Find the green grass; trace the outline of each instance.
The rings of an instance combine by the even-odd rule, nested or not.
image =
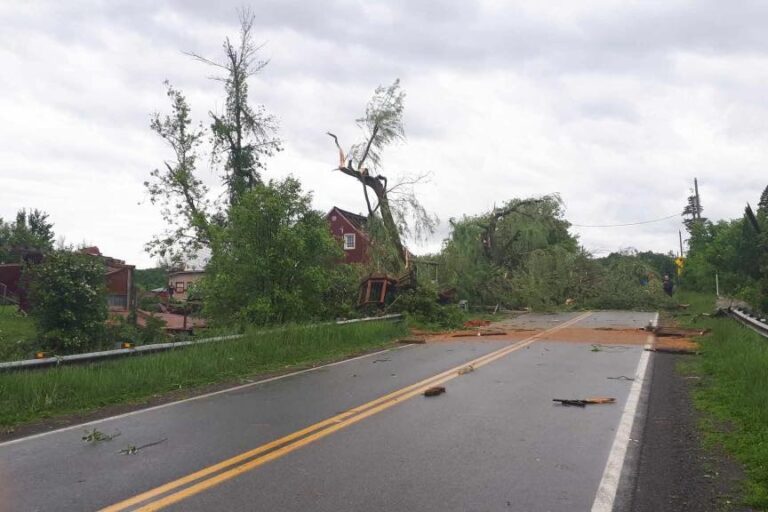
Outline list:
[[[189,347],[158,354],[117,360],[83,366],[65,366],[51,369],[0,374],[0,426],[10,427],[22,423],[63,414],[89,411],[105,405],[141,401],[160,393],[189,388],[328,361],[386,345],[407,331],[402,322],[368,322],[346,325],[292,326],[265,331],[253,330],[247,332],[244,338]]]
[[[722,446],[744,465],[747,477],[744,488],[744,505],[768,510],[768,339],[762,337],[729,318],[711,318],[698,315],[713,311],[714,299],[711,295],[684,293],[679,298],[680,302],[691,304],[687,315],[676,318],[681,325],[710,328],[712,332],[701,339],[702,356],[685,365],[684,370],[701,376],[700,384],[694,390],[695,405],[706,414],[701,425],[706,443]]]
[[[29,358],[33,350],[32,346],[35,336],[35,329],[31,318],[19,314],[16,310],[16,306],[0,305],[0,361],[4,361]]]

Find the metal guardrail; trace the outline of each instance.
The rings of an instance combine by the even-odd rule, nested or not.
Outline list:
[[[730,316],[749,328],[761,335],[768,338],[768,324],[765,318],[758,318],[748,313],[740,308],[728,308],[727,312]]]
[[[56,356],[38,359],[13,361],[0,363],[0,372],[19,370],[39,369],[68,364],[85,363],[136,355],[141,355],[171,350],[188,346],[241,338],[243,334],[230,335],[207,338],[198,340],[151,344],[127,348],[62,356]],[[379,317],[372,317],[324,323],[327,325],[335,324],[340,325],[381,320],[393,320],[400,319],[404,316],[400,314],[393,314]]]

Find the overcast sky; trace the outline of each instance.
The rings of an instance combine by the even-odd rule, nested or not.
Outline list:
[[[680,212],[696,175],[707,218],[737,218],[748,200],[754,204],[768,180],[768,3],[759,1],[613,1],[507,2],[458,0],[425,2],[307,1],[66,1],[2,0],[0,12],[0,216],[8,220],[22,206],[47,210],[58,234],[68,242],[98,245],[105,253],[145,268],[153,262],[142,246],[164,227],[158,210],[149,203],[142,182],[172,154],[149,128],[150,113],[169,110],[162,81],[168,80],[187,94],[195,119],[208,123],[208,111],[221,109],[224,95],[220,83],[207,79],[212,70],[182,54],[184,50],[218,58],[224,36],[237,37],[237,7],[250,6],[257,17],[255,31],[270,64],[249,84],[252,103],[262,104],[279,119],[285,151],[269,161],[265,178],[295,175],[313,195],[316,208],[326,211],[333,205],[361,213],[365,207],[358,183],[332,170],[338,155],[325,131],[334,131],[346,147],[360,138],[353,119],[360,116],[375,87],[400,78],[407,95],[405,121],[408,140],[384,153],[384,171],[389,176],[431,171],[433,180],[419,189],[420,199],[442,221],[437,233],[425,244],[410,243],[416,253],[439,249],[451,217],[484,212],[510,198],[560,193],[570,222],[580,225],[622,224],[664,217]],[[678,219],[630,227],[597,228],[573,227],[585,247],[599,256],[624,247],[661,251],[677,250]],[[218,183],[215,171],[202,164],[201,175],[211,185]]]

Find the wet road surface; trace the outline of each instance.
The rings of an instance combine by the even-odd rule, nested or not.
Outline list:
[[[621,423],[626,423],[625,406],[642,356],[644,333],[627,338],[654,318],[652,313],[595,312],[548,315],[527,314],[500,324],[503,329],[520,329],[523,335],[483,339],[459,338],[408,346],[229,391],[96,422],[89,426],[107,434],[120,433],[113,441],[87,444],[81,440],[85,426],[0,444],[0,510],[96,510],[118,504],[113,510],[433,510],[576,511],[593,509]],[[617,403],[583,408],[554,405],[551,398],[580,398],[610,395]],[[447,392],[437,397],[422,397],[423,386],[442,384]],[[159,442],[130,455],[119,454],[120,449]],[[456,369],[474,361],[475,370],[459,375]],[[129,499],[168,483],[172,485],[126,503]],[[588,344],[592,329],[597,345]],[[568,340],[578,328],[578,341]]]

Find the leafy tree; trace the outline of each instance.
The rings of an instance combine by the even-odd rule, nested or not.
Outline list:
[[[405,140],[403,120],[405,92],[400,89],[399,79],[388,87],[379,86],[367,106],[364,116],[355,121],[364,134],[364,140],[356,144],[345,154],[335,134],[328,133],[334,140],[339,153],[338,170],[360,182],[367,207],[369,220],[379,218],[383,227],[379,241],[394,248],[395,259],[391,271],[400,270],[405,264],[405,249],[401,237],[412,235],[418,238],[433,232],[438,220],[427,212],[417,198],[413,187],[427,178],[426,174],[414,177],[404,177],[396,182],[390,182],[388,178],[381,174],[383,149],[392,144]],[[375,203],[370,200],[369,189],[375,198]]]
[[[148,269],[136,269],[134,272],[134,278],[136,286],[144,290],[150,290],[158,288],[163,288],[168,286],[168,273],[166,269],[162,268],[150,268]]]
[[[21,252],[28,250],[46,252],[53,249],[55,236],[53,230],[53,225],[48,219],[48,214],[38,209],[22,209],[18,211],[14,222],[6,223],[0,217],[0,263],[20,260]]]
[[[160,205],[163,218],[169,226],[168,230],[148,243],[146,250],[161,257],[183,258],[197,254],[200,250],[211,246],[212,226],[223,226],[227,221],[227,207],[236,205],[243,193],[261,182],[261,173],[265,167],[265,158],[280,150],[280,141],[274,136],[277,126],[273,117],[267,114],[263,106],[252,107],[249,103],[248,80],[268,63],[256,58],[260,47],[253,42],[253,30],[254,16],[245,9],[240,16],[240,39],[235,43],[226,38],[223,45],[225,57],[222,63],[189,52],[189,56],[223,71],[223,75],[213,78],[223,83],[226,95],[224,111],[220,113],[211,112],[210,134],[202,125],[193,126],[189,107],[183,94],[166,82],[168,95],[171,100],[171,114],[164,116],[156,114],[152,117],[151,128],[168,143],[174,153],[174,160],[164,163],[164,168],[154,170],[151,174],[152,179],[145,182],[152,203]],[[197,152],[208,134],[212,142],[212,165],[222,164],[221,179],[226,188],[228,205],[214,204],[208,198],[209,190],[196,174]]]
[[[655,272],[652,266],[635,255],[627,255],[604,262],[596,285],[591,291],[591,296],[585,300],[585,305],[593,308],[608,309],[638,309],[653,310],[663,307],[668,307],[672,305],[672,300],[667,297],[663,291],[661,276]]]
[[[194,53],[189,54],[199,61],[223,71],[224,75],[214,78],[224,83],[226,98],[224,111],[220,113],[209,112],[213,121],[211,126],[214,154],[218,157],[223,157],[225,161],[223,179],[228,189],[230,204],[235,205],[244,193],[262,182],[260,173],[264,168],[264,158],[281,149],[280,140],[274,137],[277,127],[275,118],[267,113],[263,106],[251,107],[248,102],[248,79],[266,66],[268,61],[258,59],[258,53],[262,46],[254,43],[253,28],[255,17],[249,10],[245,9],[240,12],[240,37],[237,43],[231,42],[229,38],[225,39],[223,46],[225,57],[222,62],[209,59]]]
[[[171,100],[171,114],[162,117],[157,113],[153,115],[150,126],[173,149],[175,160],[164,162],[164,169],[155,169],[150,174],[153,179],[144,183],[152,204],[160,204],[163,220],[171,227],[163,235],[157,236],[147,244],[148,251],[164,258],[168,252],[170,257],[182,253],[194,253],[210,244],[210,227],[211,205],[207,197],[208,189],[195,175],[197,157],[196,152],[205,134],[201,126],[193,127],[189,107],[182,93],[166,83],[168,96]]]
[[[768,219],[768,186],[766,186],[762,193],[758,203],[758,214],[764,219]]]
[[[65,251],[54,251],[47,255],[42,263],[26,269],[31,283],[30,295],[33,308],[31,312],[39,334],[45,346],[58,352],[70,352],[94,348],[99,345],[107,316],[107,305],[103,264],[96,258],[83,254]]]
[[[311,209],[311,196],[302,193],[299,182],[291,177],[283,181],[271,181],[267,184],[257,184],[232,207],[228,225],[217,230],[213,240],[213,254],[202,285],[206,297],[205,311],[213,320],[221,323],[270,324],[319,318],[329,315],[333,304],[326,303],[327,294],[336,288],[344,265],[336,265],[341,257],[341,249],[331,235],[323,215]]]
[[[529,255],[518,269],[512,273],[510,280],[512,301],[517,305],[546,310],[565,304],[568,299],[575,300],[581,304],[593,298],[597,293],[596,287],[600,277],[599,267],[582,250],[571,250],[561,245],[553,245],[535,250]]]
[[[676,273],[675,256],[671,252],[667,254],[657,253],[650,251],[640,252],[635,249],[628,249],[618,252],[611,253],[604,258],[600,258],[596,260],[603,265],[610,267],[619,260],[630,258],[634,258],[650,266],[653,271],[660,276],[668,275],[673,277]]]
[[[474,303],[489,304],[503,303],[508,304],[527,305],[523,296],[534,297],[530,294],[515,293],[515,287],[525,282],[531,284],[539,278],[527,279],[521,275],[513,280],[514,272],[526,272],[525,266],[534,253],[537,262],[547,260],[549,252],[558,251],[560,255],[580,253],[577,241],[568,231],[569,225],[563,216],[561,200],[556,196],[546,196],[536,199],[514,199],[486,214],[451,221],[451,237],[445,241],[440,259],[442,264],[441,273],[447,286],[457,287],[458,294]]]

